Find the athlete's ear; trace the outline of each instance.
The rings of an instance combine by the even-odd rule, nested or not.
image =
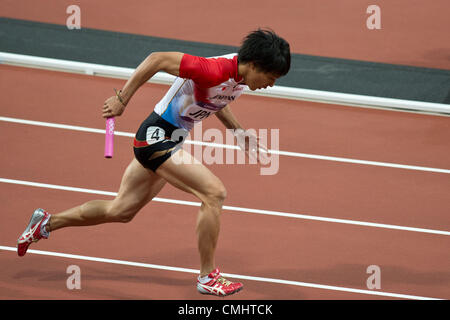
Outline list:
[[[256,73],[260,73],[264,71],[254,63],[253,62],[249,62],[250,67],[252,72]]]
[[[249,62],[249,66],[252,71],[257,71],[258,70],[256,66],[253,62]]]

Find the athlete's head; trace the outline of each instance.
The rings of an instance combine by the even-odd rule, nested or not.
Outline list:
[[[238,63],[246,67],[241,69],[244,80],[251,90],[273,86],[275,82],[278,78],[287,74],[290,68],[290,64],[291,60],[289,43],[285,40],[277,35],[271,30],[265,30],[259,29],[247,35],[244,39],[238,53]]]

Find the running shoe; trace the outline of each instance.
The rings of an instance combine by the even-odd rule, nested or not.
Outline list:
[[[36,209],[32,215],[29,223],[27,227],[23,233],[19,238],[17,244],[17,251],[19,256],[24,256],[29,246],[32,242],[36,242],[43,238],[47,240],[48,236],[41,234],[41,228],[42,224],[47,222],[50,217],[50,214],[42,209]]]
[[[210,280],[205,283],[201,283],[199,279],[197,281],[197,289],[200,293],[205,294],[209,294],[223,297],[229,295],[236,293],[243,289],[243,283],[234,283],[222,277],[218,268],[214,270],[208,276]]]

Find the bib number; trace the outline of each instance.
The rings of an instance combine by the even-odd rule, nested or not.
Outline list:
[[[147,128],[146,140],[149,145],[156,143],[165,139],[165,130],[159,127],[153,126]]]

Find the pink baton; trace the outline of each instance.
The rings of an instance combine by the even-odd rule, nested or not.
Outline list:
[[[106,123],[105,147],[105,149],[104,154],[105,158],[112,158],[113,154],[114,131],[115,127],[115,118],[113,117],[109,117],[111,118],[107,118]]]

